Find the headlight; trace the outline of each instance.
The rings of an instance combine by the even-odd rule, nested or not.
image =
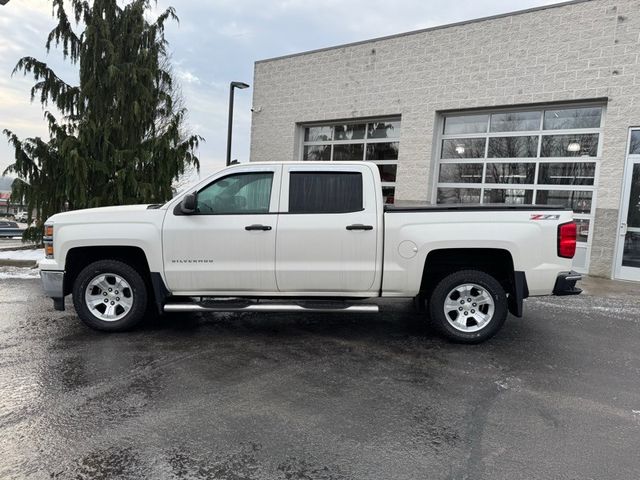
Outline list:
[[[44,225],[44,233],[43,240],[45,252],[45,257],[48,259],[54,259],[53,238],[53,232],[54,230],[53,225]]]

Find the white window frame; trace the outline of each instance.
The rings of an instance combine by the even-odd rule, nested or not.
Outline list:
[[[363,144],[363,155],[362,159],[352,159],[366,161],[378,165],[396,165],[396,180],[393,182],[381,182],[382,187],[392,188],[395,197],[396,186],[398,181],[398,159],[394,160],[366,160],[367,144],[378,143],[398,143],[398,157],[399,157],[402,128],[401,116],[395,115],[396,116],[368,117],[353,119],[342,121],[338,120],[326,121],[306,122],[298,124],[299,150],[298,160],[304,161],[304,147],[318,145],[331,145],[330,159],[327,161],[333,161],[334,146],[342,144]],[[365,136],[363,139],[349,140],[336,140],[312,142],[304,140],[304,133],[306,128],[323,126],[330,127],[345,125],[354,125],[356,124],[365,124]],[[400,122],[400,135],[395,138],[368,138],[367,124],[376,122]]]
[[[435,159],[431,185],[432,189],[431,199],[433,203],[437,203],[438,188],[480,189],[480,203],[484,203],[485,190],[496,189],[519,190],[532,190],[532,203],[536,202],[538,191],[543,190],[572,191],[591,191],[591,209],[589,213],[575,213],[573,218],[589,220],[589,233],[587,242],[578,242],[577,247],[584,250],[585,262],[584,266],[574,266],[578,271],[587,272],[589,268],[599,181],[599,173],[602,160],[603,138],[606,116],[606,103],[600,101],[563,104],[549,104],[533,106],[482,109],[451,112],[440,112],[436,126],[437,130],[434,136],[436,142]],[[598,143],[596,157],[540,157],[543,136],[554,135],[571,135],[598,134]],[[595,162],[594,180],[593,185],[550,185],[538,184],[539,165],[546,163],[584,163]],[[575,108],[588,108],[591,107],[600,107],[602,111],[600,126],[596,128],[544,130],[544,112],[551,109],[555,110]],[[489,139],[493,137],[525,137],[528,136],[538,136],[537,157],[519,158],[488,158]],[[535,163],[534,184],[493,184],[485,182],[486,166],[490,163]],[[490,132],[491,114],[528,111],[540,111],[540,124],[537,130],[503,132]],[[484,156],[480,158],[452,159],[441,159],[443,139],[486,138]],[[439,182],[440,165],[455,163],[475,163],[482,164],[482,181],[478,183],[453,183]],[[469,115],[487,115],[487,127],[485,132],[468,134],[444,134],[445,118]]]

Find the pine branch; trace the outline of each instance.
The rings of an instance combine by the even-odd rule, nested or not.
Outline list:
[[[48,53],[50,52],[51,46],[54,41],[56,47],[62,44],[63,50],[63,58],[69,58],[74,64],[80,59],[81,40],[74,32],[64,7],[64,0],[53,0],[53,6],[54,14],[58,19],[58,24],[49,34],[45,45]],[[78,15],[76,12],[76,22],[78,22]]]
[[[22,71],[24,75],[31,74],[37,82],[32,88],[30,94],[32,102],[38,93],[40,93],[40,101],[43,105],[47,105],[49,100],[53,101],[61,111],[72,113],[79,93],[79,89],[69,85],[61,79],[44,63],[32,57],[23,57],[18,62],[12,72],[12,76],[19,71]]]

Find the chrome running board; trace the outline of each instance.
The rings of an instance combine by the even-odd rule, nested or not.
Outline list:
[[[307,305],[298,303],[285,304],[271,303],[261,303],[237,304],[230,303],[228,304],[222,303],[169,303],[164,305],[163,309],[165,313],[178,312],[263,312],[294,313],[309,312],[332,313],[378,313],[379,309],[378,305],[352,304],[332,304],[322,305],[315,302],[311,302]]]

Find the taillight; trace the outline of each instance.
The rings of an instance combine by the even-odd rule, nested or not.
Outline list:
[[[558,256],[565,258],[573,258],[576,251],[577,227],[575,222],[568,222],[570,223],[565,223],[558,226]]]

